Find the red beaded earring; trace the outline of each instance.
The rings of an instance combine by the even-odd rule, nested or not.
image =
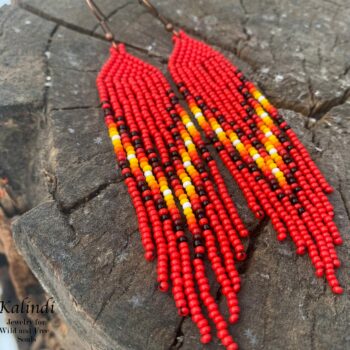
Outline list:
[[[234,323],[238,320],[240,311],[236,294],[240,289],[240,278],[235,265],[237,260],[245,260],[246,254],[240,237],[248,237],[248,232],[237,212],[216,162],[210,154],[200,134],[195,129],[187,113],[179,104],[166,79],[159,70],[128,53],[123,44],[116,44],[102,14],[91,0],[87,0],[90,7],[103,25],[106,35],[113,43],[110,52],[110,57],[101,70],[97,79],[97,85],[105,120],[123,176],[133,202],[138,220],[140,233],[147,260],[157,259],[157,282],[161,291],[167,291],[170,285],[179,315],[183,316],[190,315],[200,332],[202,343],[208,343],[211,339],[211,328],[203,310],[214,323],[219,337],[229,350],[238,349],[228,331],[228,324],[219,309],[217,302],[211,292],[204,259],[208,260],[227,303],[230,323]],[[253,200],[252,209],[261,214],[250,189],[246,189],[246,194]]]
[[[333,191],[311,158],[308,152],[279,112],[255,86],[230,62],[221,54],[204,43],[189,36],[182,31],[173,33],[174,48],[169,60],[169,71],[180,92],[183,96],[199,126],[214,146],[222,160],[245,195],[249,208],[259,217],[263,211],[270,219],[277,233],[277,239],[282,242],[289,235],[295,244],[297,254],[302,255],[308,253],[318,277],[325,277],[333,292],[339,294],[343,292],[334,272],[341,265],[334,247],[343,243],[342,239],[333,219],[333,208],[326,195]],[[182,114],[181,108],[174,94],[170,91],[169,95],[174,108],[179,114],[186,129],[193,138],[200,134],[187,115]],[[161,20],[167,29],[171,29],[171,25],[162,17],[148,0],[140,0],[153,14]]]
[[[283,241],[289,235],[295,244],[297,254],[302,255],[308,253],[319,277],[325,276],[334,293],[343,293],[335,274],[335,269],[341,266],[334,247],[343,243],[338,230],[332,219],[334,215],[333,208],[325,194],[332,192],[332,188],[326,181],[306,150],[285,120],[254,85],[234,66],[221,54],[205,44],[190,37],[183,32],[174,35],[175,46],[169,61],[169,69],[172,76],[198,123],[208,138],[213,143],[221,158],[242,190],[249,188],[254,195],[248,195],[244,192],[248,205],[254,211],[257,202],[270,219],[277,233],[277,239]],[[186,126],[191,135],[194,128]],[[178,103],[174,101],[174,108],[178,108]]]

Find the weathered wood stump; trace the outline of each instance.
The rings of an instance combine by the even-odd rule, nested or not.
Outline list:
[[[86,349],[112,350],[119,349],[139,350],[152,349],[224,349],[216,341],[205,347],[199,344],[197,332],[189,320],[178,317],[171,296],[155,291],[155,265],[144,261],[133,208],[117,167],[99,109],[95,83],[96,74],[108,55],[109,46],[83,1],[18,0],[18,6],[0,8],[0,95],[0,145],[0,175],[8,177],[16,193],[24,197],[29,211],[18,219],[14,225],[15,243],[48,293],[54,296],[64,317],[86,344]],[[339,252],[343,264],[338,274],[345,289],[344,296],[334,296],[321,280],[316,279],[308,259],[296,257],[291,242],[278,244],[271,226],[267,222],[257,223],[246,209],[245,202],[232,180],[227,178],[232,193],[246,222],[252,230],[252,237],[248,243],[249,258],[241,267],[243,286],[239,296],[242,312],[241,321],[231,329],[242,349],[340,349],[350,349],[350,279],[348,271],[350,264],[350,153],[348,147],[350,140],[350,44],[348,36],[350,24],[350,5],[346,0],[246,1],[190,1],[154,1],[167,17],[196,37],[201,38],[221,50],[257,82],[276,106],[280,107],[307,146],[335,189],[331,199],[335,207],[336,219],[345,241]],[[131,52],[166,71],[166,61],[171,49],[171,37],[136,1],[117,1],[105,0],[100,3],[109,18],[118,39],[126,43]]]

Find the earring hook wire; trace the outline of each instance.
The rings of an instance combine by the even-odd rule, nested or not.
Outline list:
[[[110,28],[108,24],[108,19],[103,13],[93,0],[86,0],[86,2],[92,14],[95,16],[105,35],[106,40],[112,42],[113,46],[116,47],[117,43],[115,39],[115,36]]]
[[[174,35],[178,35],[179,33],[174,29],[174,25],[162,15],[154,5],[148,0],[139,0],[139,3],[147,8],[150,13],[159,20],[163,24],[165,29],[169,32],[173,33]]]

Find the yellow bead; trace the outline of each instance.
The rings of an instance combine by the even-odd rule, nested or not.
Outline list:
[[[190,208],[185,208],[183,211],[186,216],[187,216],[192,213],[192,209]]]
[[[236,148],[240,153],[242,151],[245,150],[245,148],[243,144],[241,143],[237,145]]]

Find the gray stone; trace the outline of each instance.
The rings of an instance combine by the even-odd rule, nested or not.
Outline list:
[[[56,298],[62,313],[78,335],[96,349],[223,349],[216,339],[208,346],[200,346],[197,331],[189,319],[177,317],[171,295],[157,292],[155,286],[155,266],[144,261],[133,209],[120,176],[99,110],[95,82],[96,75],[108,55],[108,44],[83,1],[57,1],[19,0],[19,7],[1,9],[0,21],[9,16],[11,25],[2,24],[4,39],[0,44],[11,49],[0,51],[5,63],[21,49],[20,60],[8,68],[0,66],[1,72],[11,72],[0,84],[4,97],[0,105],[2,126],[10,128],[13,123],[16,127],[0,137],[1,153],[8,155],[0,160],[1,176],[8,176],[33,209],[19,218],[14,226],[16,244],[47,291]],[[153,1],[166,16],[190,33],[216,47],[258,83],[268,96],[283,112],[296,130],[336,190],[331,199],[336,211],[336,221],[346,242],[338,251],[344,265],[339,269],[339,277],[345,288],[344,296],[333,296],[322,280],[315,278],[308,258],[296,257],[292,243],[277,244],[274,231],[267,222],[258,223],[246,209],[244,199],[224,171],[231,193],[245,221],[253,232],[252,237],[246,242],[249,259],[239,267],[243,282],[240,295],[241,319],[231,330],[242,349],[349,349],[349,282],[348,271],[350,196],[349,114],[349,48],[348,34],[350,8],[346,1],[239,1],[168,1]],[[107,14],[118,39],[125,41],[130,52],[166,71],[166,60],[171,50],[171,39],[158,22],[135,2],[104,1],[101,7]],[[12,26],[25,25],[27,18],[32,24],[15,40]],[[19,149],[12,146],[22,137],[25,123],[28,139]],[[214,281],[211,285],[225,313],[226,308]],[[25,112],[17,106],[31,106]],[[16,159],[24,165],[21,169]]]

